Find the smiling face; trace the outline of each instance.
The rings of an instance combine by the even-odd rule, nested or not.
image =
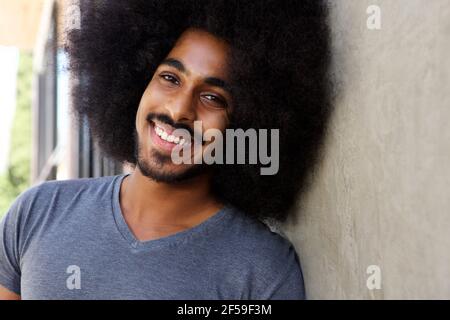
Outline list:
[[[137,166],[143,174],[157,181],[168,182],[181,181],[205,171],[204,165],[198,164],[173,164],[171,157],[171,150],[179,143],[184,143],[181,139],[170,135],[172,131],[178,128],[187,129],[194,136],[194,121],[202,121],[202,132],[213,128],[224,132],[229,122],[229,117],[232,107],[232,98],[228,90],[227,61],[229,46],[222,40],[205,31],[197,29],[188,29],[180,37],[172,50],[156,70],[141,99],[136,119]],[[191,145],[191,158],[201,157]],[[203,146],[202,152],[210,142],[206,142]]]

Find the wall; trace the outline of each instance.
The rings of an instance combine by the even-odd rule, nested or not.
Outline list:
[[[450,298],[450,125],[450,2],[446,0],[372,0],[340,0],[330,1],[334,56],[334,72],[338,91],[335,111],[330,127],[323,159],[313,174],[313,185],[304,198],[299,201],[297,215],[284,226],[285,231],[294,244],[301,258],[308,298],[315,299],[410,299]],[[381,30],[369,30],[366,25],[368,5],[377,4],[381,9]],[[381,289],[369,290],[365,283],[369,276],[366,272],[368,265],[378,265],[381,271]]]
[[[0,0],[0,45],[9,46],[15,46],[21,49],[29,50],[33,50],[36,40],[38,27],[40,22],[40,18],[44,0]]]

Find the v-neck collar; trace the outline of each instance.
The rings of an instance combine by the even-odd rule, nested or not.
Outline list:
[[[114,181],[112,200],[112,210],[116,226],[124,239],[132,249],[145,249],[160,248],[166,246],[173,246],[189,240],[198,236],[206,234],[206,231],[219,224],[226,217],[230,218],[233,211],[231,206],[227,204],[212,216],[201,223],[191,228],[166,236],[156,239],[144,241],[138,240],[133,233],[126,222],[120,206],[120,189],[123,179],[130,174],[117,175]]]

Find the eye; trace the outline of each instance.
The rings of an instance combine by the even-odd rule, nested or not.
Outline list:
[[[160,74],[159,76],[163,81],[171,83],[175,85],[179,85],[180,83],[178,79],[174,76],[170,74]]]
[[[212,106],[217,107],[223,108],[227,107],[227,102],[222,97],[210,94],[205,94],[200,97],[210,105],[214,105]]]

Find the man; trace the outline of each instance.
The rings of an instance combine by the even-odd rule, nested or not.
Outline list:
[[[129,1],[81,1],[81,29],[70,32],[67,49],[71,58],[72,72],[80,78],[73,92],[77,115],[88,119],[93,135],[105,152],[115,159],[132,164],[135,168],[132,173],[112,177],[47,182],[26,191],[15,201],[0,225],[0,299],[305,299],[305,292],[300,261],[291,243],[284,237],[272,231],[260,220],[266,218],[283,221],[302,187],[306,171],[311,168],[328,114],[327,85],[328,47],[325,7],[318,1],[174,1]],[[193,134],[195,121],[201,121],[202,132],[212,128],[223,132],[228,128],[280,128],[280,171],[270,176],[259,175],[260,165],[209,165],[193,163],[175,164],[171,153],[176,146],[186,143],[182,152],[192,151],[192,158],[201,156],[212,142],[204,140],[199,151],[194,148],[194,141],[181,140],[174,132],[182,128]]]

